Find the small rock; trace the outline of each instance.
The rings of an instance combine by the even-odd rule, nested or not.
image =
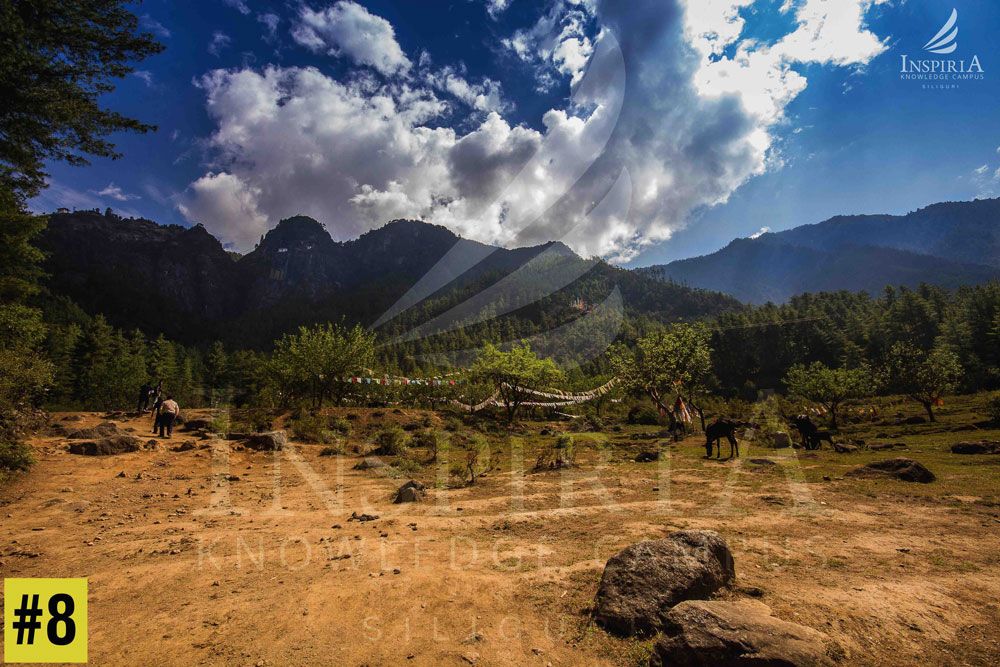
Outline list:
[[[425,488],[423,484],[418,481],[410,480],[401,486],[397,491],[394,498],[393,503],[398,504],[402,503],[417,502],[423,500],[425,493]]]

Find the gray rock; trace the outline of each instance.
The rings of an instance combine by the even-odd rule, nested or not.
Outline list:
[[[772,446],[775,448],[785,448],[790,447],[792,443],[788,433],[778,431],[772,434]]]
[[[375,457],[365,457],[359,463],[354,466],[354,470],[363,470],[383,468],[386,467],[385,462]]]
[[[735,576],[734,562],[731,552],[722,537],[714,531],[692,530],[674,532],[665,539],[640,542],[630,546],[614,556],[607,563],[595,598],[594,621],[612,634],[623,636],[650,636],[660,629],[666,614],[671,607],[684,600],[705,598],[732,581]]]
[[[870,477],[886,476],[909,482],[929,483],[935,481],[935,475],[920,463],[911,459],[901,457],[873,462],[845,473],[846,476]]]
[[[119,435],[119,430],[116,424],[112,422],[104,422],[94,427],[74,430],[67,433],[65,437],[71,439],[94,440]]]
[[[393,502],[397,504],[412,502],[419,502],[424,498],[425,492],[425,486],[418,481],[410,480],[401,486],[397,491]]]
[[[115,435],[103,438],[91,441],[71,443],[68,451],[73,454],[92,456],[105,456],[137,451],[141,449],[142,443],[138,438],[128,435]]]
[[[287,443],[287,437],[284,431],[272,431],[262,433],[250,434],[243,444],[248,448],[260,451],[278,451],[284,449]]]
[[[853,453],[859,451],[859,447],[856,445],[844,443],[833,443],[833,448],[836,452],[841,453]]]
[[[995,454],[1000,453],[1000,442],[994,441],[983,440],[979,441],[972,441],[955,443],[951,447],[951,452],[957,454],[969,455],[978,454]]]
[[[828,654],[836,650],[828,636],[811,628],[776,618],[767,606],[755,600],[731,601],[688,601],[678,604],[666,615],[664,633],[656,643],[649,663],[651,667],[793,667],[830,666],[834,664]]]

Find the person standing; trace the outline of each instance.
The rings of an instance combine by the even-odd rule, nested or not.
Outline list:
[[[160,425],[162,405],[164,401],[163,395],[155,390],[154,391],[152,408],[151,410],[153,417],[152,433],[157,434]]]
[[[174,422],[179,414],[179,405],[171,396],[167,396],[166,400],[163,401],[160,407],[160,414],[158,422],[159,428],[159,437],[171,438],[173,426]]]
[[[151,394],[153,390],[148,382],[144,382],[139,391],[137,410],[138,414],[142,416],[149,407],[149,403]]]

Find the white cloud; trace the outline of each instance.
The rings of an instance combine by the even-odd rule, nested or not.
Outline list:
[[[451,66],[446,66],[435,72],[427,71],[422,78],[430,86],[440,91],[448,93],[461,101],[468,106],[479,111],[502,111],[507,107],[502,98],[502,92],[500,83],[485,77],[480,83],[470,83],[460,71]]]
[[[222,51],[230,46],[232,41],[230,37],[221,31],[215,31],[207,48],[208,52],[214,56],[218,57]]]
[[[496,19],[509,7],[511,0],[486,0],[486,6],[487,12],[492,19]]]
[[[144,82],[147,87],[152,87],[154,80],[154,76],[150,71],[144,70],[136,70],[131,74]]]
[[[123,191],[122,188],[113,183],[109,183],[104,189],[97,191],[91,191],[96,195],[122,202],[136,200],[142,198],[138,195],[130,194]]]
[[[245,16],[250,14],[250,9],[244,0],[223,0],[223,4],[227,5],[227,6],[236,10],[241,14]]]
[[[305,5],[301,7],[298,20],[291,33],[295,41],[315,52],[324,52],[334,56],[346,56],[358,64],[369,66],[386,76],[408,71],[411,64],[396,40],[393,26],[383,18],[372,14],[364,7],[351,0],[341,0],[335,4],[318,12]]]
[[[758,231],[754,233],[749,236],[750,239],[755,239],[759,238],[765,234],[769,233],[771,230],[771,228],[767,226],[762,226]]]
[[[459,64],[431,70],[429,56],[421,53],[416,70],[397,44],[391,24],[350,1],[319,11],[303,8],[294,30],[296,40],[317,51],[338,53],[388,76],[386,80],[362,68],[336,80],[314,68],[217,69],[200,80],[216,130],[208,142],[215,156],[208,173],[193,182],[181,200],[183,213],[244,250],[280,218],[302,213],[320,219],[338,238],[349,238],[398,217],[413,217],[446,226],[469,239],[513,245],[563,239],[580,253],[627,261],[646,245],[669,238],[697,210],[724,202],[747,180],[781,163],[774,146],[787,104],[807,86],[805,76],[793,68],[803,63],[860,68],[885,48],[864,26],[864,14],[872,0],[843,0],[838,17],[824,0],[803,0],[793,7],[794,27],[768,45],[745,39],[740,11],[755,0],[635,0],[626,5],[608,0],[558,0],[537,24],[504,40],[504,47],[547,77],[572,83],[573,98],[562,108],[548,109],[538,130],[507,121],[498,83],[471,81]],[[452,96],[478,112],[459,130],[449,126]]]
[[[171,31],[158,21],[147,14],[144,14],[140,19],[140,25],[144,28],[152,32],[156,35],[162,38],[171,38]]]
[[[546,90],[554,86],[556,74],[569,75],[572,83],[577,82],[593,50],[593,44],[587,33],[588,22],[591,16],[591,11],[588,5],[578,0],[556,0],[550,7],[530,28],[519,30],[502,41],[503,46],[523,61],[534,66],[539,89]]]
[[[264,35],[264,40],[271,43],[277,39],[277,31],[280,21],[280,17],[276,14],[268,12],[268,13],[259,14],[257,17],[257,21],[264,25],[266,31]]]
[[[982,175],[986,173],[989,169],[988,164],[984,164],[974,170],[974,174],[978,175]]]

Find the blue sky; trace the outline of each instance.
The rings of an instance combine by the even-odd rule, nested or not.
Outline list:
[[[561,238],[583,253],[640,266],[710,252],[739,236],[815,222],[840,213],[903,213],[933,202],[1000,195],[1000,68],[992,35],[1000,24],[1000,4],[974,1],[730,0],[731,12],[690,9],[683,1],[489,0],[270,3],[252,0],[146,1],[135,10],[167,47],[106,97],[107,106],[160,126],[154,134],[117,138],[123,158],[82,168],[51,164],[51,187],[32,204],[35,209],[106,207],[176,225],[201,222],[232,247],[244,249],[278,219],[301,212],[318,217],[337,238],[350,238],[393,217],[422,217],[479,240],[509,244]],[[942,90],[899,78],[901,54],[912,58],[981,59],[984,77]],[[958,12],[957,50],[948,56],[929,55],[921,50],[954,10]]]

